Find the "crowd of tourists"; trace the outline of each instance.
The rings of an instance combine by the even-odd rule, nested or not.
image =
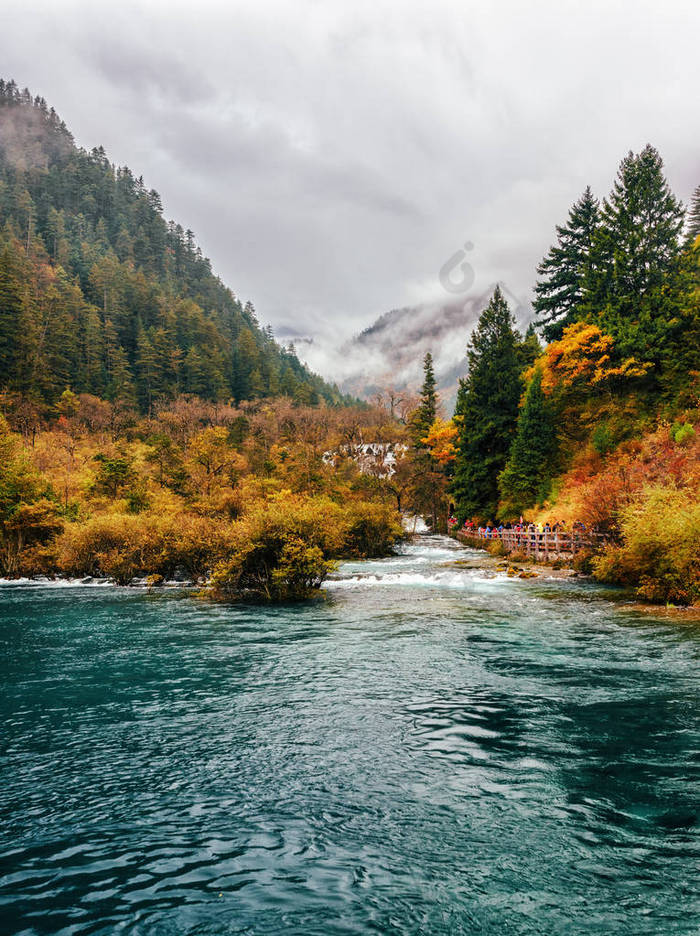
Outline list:
[[[460,529],[465,533],[484,539],[501,539],[505,531],[517,534],[529,534],[533,536],[541,534],[556,533],[576,535],[580,536],[586,533],[587,528],[583,522],[575,522],[570,526],[564,521],[556,521],[541,523],[525,522],[522,516],[517,522],[509,522],[497,524],[490,522],[482,526],[477,526],[473,520],[466,520]],[[457,517],[449,516],[448,523],[450,530],[455,530],[458,526]]]

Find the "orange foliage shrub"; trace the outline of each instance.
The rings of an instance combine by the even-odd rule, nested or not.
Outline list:
[[[609,546],[601,555],[593,559],[594,576],[601,581],[635,585],[638,596],[645,600],[686,605],[700,602],[700,503],[695,490],[668,487],[645,488],[620,514],[621,544]]]
[[[74,577],[87,576],[103,576],[112,578],[119,584],[128,584],[135,578],[156,574],[170,579],[178,569],[184,571],[188,578],[195,580],[204,576],[231,546],[231,528],[227,523],[196,516],[110,513],[97,515],[81,523],[69,524],[56,542],[54,548],[56,569],[62,574]]]
[[[555,504],[546,505],[536,519],[543,520],[560,519],[570,521],[580,520],[602,532],[613,532],[617,530],[620,511],[634,502],[645,487],[655,486],[700,491],[700,437],[697,431],[689,431],[692,427],[692,420],[679,425],[665,425],[639,439],[622,443],[616,451],[604,458],[590,446],[581,452],[571,469],[558,481]]]

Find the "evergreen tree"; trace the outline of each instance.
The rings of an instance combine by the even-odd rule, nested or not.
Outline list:
[[[474,514],[486,519],[495,516],[499,498],[498,477],[505,465],[516,428],[519,400],[522,388],[520,377],[521,367],[518,351],[520,336],[515,328],[515,321],[498,286],[487,308],[482,314],[472,335],[467,350],[469,373],[460,383],[455,417],[459,430],[455,473],[451,489],[457,503],[458,515],[463,519]]]
[[[542,346],[538,337],[534,323],[530,323],[526,331],[524,339],[520,343],[518,347],[518,353],[521,371],[525,371],[531,367],[542,352]]]
[[[590,298],[597,323],[615,338],[619,353],[659,362],[663,354],[663,347],[670,338],[667,327],[676,317],[681,296],[678,283],[674,281],[680,254],[679,238],[683,227],[683,207],[672,193],[664,176],[661,156],[648,144],[638,156],[630,152],[622,161],[611,195],[603,203],[600,226],[596,234],[594,275]]]
[[[428,434],[435,420],[437,414],[438,400],[432,355],[427,351],[424,360],[424,378],[421,390],[421,402],[412,415],[410,421],[411,434],[414,446],[419,449],[426,448],[423,440]]]
[[[105,388],[104,373],[104,332],[97,309],[88,307],[82,319],[81,363],[78,368],[81,379],[81,388],[103,397]]]
[[[502,501],[500,515],[507,517],[520,514],[536,503],[541,502],[548,496],[550,483],[555,471],[556,453],[556,432],[553,412],[542,390],[542,373],[537,369],[529,384],[518,420],[516,433],[506,466],[499,479],[499,485]]]
[[[410,489],[410,500],[412,509],[426,518],[433,532],[446,529],[447,516],[446,493],[447,476],[445,468],[434,459],[425,440],[436,420],[439,405],[433,361],[431,353],[427,352],[423,364],[424,378],[421,390],[420,403],[410,416],[408,424],[412,446],[408,457],[412,478]]]
[[[557,241],[540,264],[537,271],[540,278],[535,287],[536,298],[533,304],[538,316],[538,323],[547,341],[560,339],[565,327],[582,318],[583,302],[591,280],[593,258],[592,253],[594,238],[599,222],[599,205],[589,186],[570,210],[567,224],[556,227]]]
[[[601,273],[609,279],[608,295],[617,299],[636,299],[661,284],[665,275],[671,271],[680,252],[679,237],[683,224],[683,207],[672,193],[663,173],[663,162],[658,152],[648,144],[638,156],[630,152],[622,161],[610,197],[604,201],[601,213],[600,242],[600,255],[603,265]]]
[[[7,384],[16,377],[16,341],[20,336],[18,330],[23,308],[21,270],[15,255],[8,245],[0,254],[0,371],[3,383]]]
[[[692,246],[700,235],[700,185],[698,185],[693,193],[689,210],[688,209],[687,220],[686,245]]]

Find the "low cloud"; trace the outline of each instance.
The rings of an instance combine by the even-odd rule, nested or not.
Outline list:
[[[695,125],[688,107],[700,79],[696,42],[700,10],[691,4],[640,2],[632,17],[626,0],[582,4],[540,3],[536,11],[515,1],[492,5],[440,0],[434,4],[279,2],[200,3],[124,2],[112,7],[80,0],[55,0],[15,8],[0,33],[0,57],[4,74],[49,100],[84,147],[104,144],[112,161],[128,165],[161,193],[167,214],[194,231],[218,273],[281,334],[313,335],[316,347],[338,348],[387,310],[404,306],[440,309],[448,299],[437,278],[442,264],[468,239],[474,243],[475,295],[484,294],[494,281],[507,281],[518,304],[528,305],[537,265],[572,203],[589,182],[600,197],[608,192],[621,157],[650,141],[660,149],[674,190],[686,200],[700,179]]]

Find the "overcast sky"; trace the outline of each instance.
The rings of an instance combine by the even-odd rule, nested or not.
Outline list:
[[[625,153],[651,142],[661,151],[673,189],[685,201],[700,180],[700,139],[698,124],[700,5],[695,2],[464,2],[387,3],[380,0],[252,2],[82,2],[29,2],[0,11],[0,72],[49,100],[85,148],[103,144],[113,162],[128,165],[162,196],[166,214],[193,230],[215,269],[240,297],[253,300],[262,323],[271,322],[277,334],[321,332],[339,340],[361,329],[387,309],[445,296],[437,276],[441,266],[469,239],[476,293],[499,279],[520,299],[529,298],[538,261],[551,243],[554,230],[587,183],[604,196]]]

